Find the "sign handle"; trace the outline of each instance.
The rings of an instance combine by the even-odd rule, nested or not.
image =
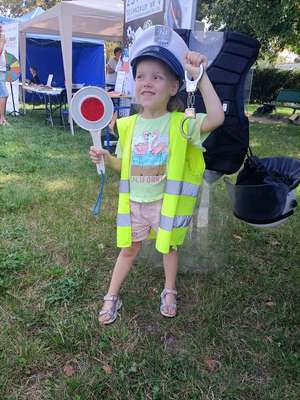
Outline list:
[[[102,149],[101,136],[101,130],[97,130],[95,131],[90,131],[90,135],[91,134],[94,146],[100,149]],[[105,166],[104,159],[102,156],[100,162],[96,164],[98,174],[101,175],[101,173],[105,174]]]

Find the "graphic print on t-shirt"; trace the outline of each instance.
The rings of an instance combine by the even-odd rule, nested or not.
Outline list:
[[[131,178],[133,180],[138,183],[142,183],[155,184],[161,182],[165,177],[168,152],[168,135],[162,135],[158,129],[153,131],[144,131],[139,135],[134,136],[132,146]]]

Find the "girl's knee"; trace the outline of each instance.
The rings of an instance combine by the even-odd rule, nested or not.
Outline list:
[[[127,257],[130,258],[136,257],[141,247],[141,243],[139,242],[133,242],[131,246],[132,247],[124,248],[121,251],[121,252],[123,256],[127,258]]]
[[[169,250],[169,252],[165,254],[164,253],[164,257],[170,257],[174,256],[173,257],[178,255],[178,252],[176,247],[174,248],[175,247],[170,247]]]

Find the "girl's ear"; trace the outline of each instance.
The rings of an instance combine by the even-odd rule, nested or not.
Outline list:
[[[179,84],[178,80],[174,80],[172,84],[171,91],[171,96],[175,96],[177,93],[179,89]]]

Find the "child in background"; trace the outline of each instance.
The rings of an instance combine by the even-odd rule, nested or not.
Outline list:
[[[39,85],[41,84],[38,74],[37,68],[33,66],[32,66],[29,68],[30,70],[31,77],[28,83],[31,84]]]
[[[196,201],[205,168],[200,135],[212,131],[223,123],[224,115],[222,105],[206,73],[207,61],[206,57],[198,53],[189,51],[183,39],[175,32],[165,26],[152,26],[143,32],[132,45],[130,61],[135,82],[135,95],[141,110],[138,114],[117,120],[119,139],[116,152],[118,157],[112,156],[107,150],[90,147],[90,156],[93,162],[98,163],[103,156],[107,166],[121,172],[117,226],[117,245],[121,249],[114,268],[110,284],[102,309],[99,313],[99,323],[106,325],[115,321],[122,304],[119,294],[120,289],[132,266],[141,248],[142,241],[149,237],[155,238],[157,250],[163,254],[163,260],[165,277],[164,288],[160,297],[160,313],[166,317],[174,317],[177,311],[176,296],[176,278],[178,270],[178,246],[183,243]],[[201,64],[204,68],[204,73],[198,85],[206,107],[206,114],[197,114],[195,119],[185,121],[184,126],[187,131],[188,140],[181,134],[180,126],[185,114],[176,111],[176,95],[183,82],[185,69],[195,80],[199,74]]]

